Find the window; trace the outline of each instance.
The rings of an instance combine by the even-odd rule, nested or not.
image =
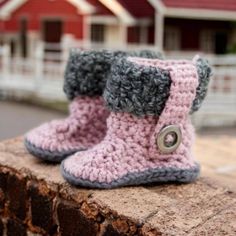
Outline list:
[[[201,32],[200,39],[200,46],[202,51],[207,53],[211,53],[214,52],[214,46],[215,42],[214,37],[214,32],[211,30],[204,30]]]
[[[165,50],[173,51],[178,50],[180,50],[180,30],[178,28],[172,27],[166,27],[165,33],[164,36],[164,46]]]
[[[227,32],[216,32],[215,35],[215,43],[214,47],[215,51],[213,51],[217,54],[223,54],[227,53],[228,37]]]
[[[44,42],[49,43],[59,43],[61,42],[61,38],[63,33],[63,22],[59,19],[60,20],[54,19],[47,19],[43,20],[43,29],[42,27],[43,33],[43,38]]]
[[[100,43],[104,42],[104,35],[105,31],[104,29],[104,25],[100,24],[92,24],[91,27],[91,41],[94,42]]]

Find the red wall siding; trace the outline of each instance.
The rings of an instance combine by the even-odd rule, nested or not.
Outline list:
[[[42,19],[47,18],[52,19],[54,18],[63,20],[63,33],[69,33],[75,35],[75,37],[79,39],[83,38],[83,15],[78,13],[77,7],[76,8],[65,0],[56,0],[52,1],[48,0],[30,0],[23,5],[15,11],[12,15],[11,20],[6,21],[4,24],[4,30],[9,32],[10,31],[19,31],[19,22],[21,17],[26,17],[28,20],[28,30],[32,30],[39,31],[41,30],[41,25]]]
[[[226,10],[232,11],[236,10],[236,1],[234,0],[162,0],[165,5],[169,7],[184,8],[201,9],[205,9]]]

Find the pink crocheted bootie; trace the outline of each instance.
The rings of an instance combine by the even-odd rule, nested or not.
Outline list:
[[[106,81],[109,76],[112,62],[117,58],[128,55],[126,52],[116,51],[112,52],[106,51],[82,51],[74,49],[71,52],[67,66],[65,75],[64,90],[69,100],[72,100],[70,107],[70,114],[65,120],[56,120],[42,125],[27,133],[25,139],[25,145],[28,151],[35,156],[46,161],[59,162],[68,156],[78,151],[85,150],[99,143],[104,137],[106,133],[106,120],[110,112],[105,108],[103,100],[101,96],[105,87]],[[134,55],[140,55],[146,57],[152,57],[159,58],[160,54],[147,51],[142,51],[138,53],[130,53]]]
[[[112,75],[107,82],[104,97],[107,105],[110,109],[111,113],[107,121],[108,132],[102,142],[87,151],[79,152],[64,160],[61,166],[62,174],[67,181],[74,185],[98,188],[111,188],[130,185],[135,185],[158,182],[192,182],[199,176],[199,165],[195,161],[191,149],[194,138],[194,131],[188,114],[197,110],[205,97],[211,71],[207,62],[197,57],[192,61],[183,60],[178,61],[132,58],[120,59],[112,68]]]
[[[82,97],[77,97],[70,103],[70,114],[66,119],[60,120],[54,120],[48,123],[46,123],[34,129],[27,134],[25,140],[25,145],[29,152],[35,156],[46,161],[59,162],[66,157],[78,151],[87,149],[100,142],[104,137],[106,133],[106,118],[108,117],[109,113],[104,104],[102,97],[96,97],[80,96]]]

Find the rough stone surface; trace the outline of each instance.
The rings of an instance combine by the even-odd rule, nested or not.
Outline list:
[[[111,236],[109,235],[116,236],[120,236],[123,235],[119,232],[117,232],[117,229],[116,231],[112,225],[108,225],[106,228],[106,230],[103,235],[104,236]]]
[[[217,231],[217,235],[222,235],[235,236],[236,234],[236,204],[229,206],[229,209],[224,210],[219,214],[217,214],[211,218],[205,221],[204,224],[197,227],[190,233],[190,236],[195,236],[204,235],[211,236],[215,236]]]
[[[200,178],[197,182],[186,185],[152,185],[140,187],[132,187],[109,190],[77,189],[71,186],[64,181],[59,172],[59,166],[46,164],[37,160],[27,153],[23,146],[22,138],[17,138],[0,143],[0,236],[5,232],[5,235],[32,235],[91,236],[104,236],[141,235],[145,236],[168,235],[189,235],[193,236],[202,235],[236,235],[236,197],[235,193],[217,185],[212,180],[205,178]]]
[[[17,220],[12,219],[8,219],[7,224],[7,236],[25,236],[27,235],[25,226],[22,223]]]
[[[211,135],[206,135],[202,136],[196,139],[195,152],[198,158],[202,165],[202,173],[208,176],[217,181],[218,185],[226,186],[236,192],[236,186],[235,182],[236,174],[236,148],[235,150],[236,142],[236,133],[234,128],[230,128],[233,130],[229,132],[229,128],[225,131],[225,134],[214,134],[215,131],[211,129]],[[226,134],[232,132],[231,136]]]
[[[27,197],[26,184],[26,180],[22,177],[16,174],[17,173],[13,173],[8,175],[7,184],[7,196],[6,194],[8,204],[8,208],[11,213],[20,219],[23,220],[25,219],[27,210]]]
[[[2,220],[0,218],[0,236],[3,236],[4,228],[4,226]]]
[[[31,218],[31,222],[32,226],[34,226],[38,227],[42,229],[46,232],[49,232],[49,234],[52,234],[56,232],[57,227],[54,221],[53,214],[53,197],[50,191],[47,187],[42,184],[38,184],[38,183],[32,181],[29,185],[28,189],[29,189],[30,200],[30,204],[31,208],[30,207]]]
[[[0,212],[3,212],[4,211],[5,203],[5,196],[3,191],[0,187]]]
[[[95,220],[91,219],[87,216],[82,213],[80,209],[77,205],[72,205],[69,203],[62,202],[58,204],[57,211],[58,219],[60,227],[59,229],[61,233],[62,236],[75,236],[79,235],[81,236],[96,235],[98,232],[98,225]],[[73,224],[70,223],[73,222]]]
[[[0,173],[0,212],[3,212],[4,211],[5,201],[5,194],[4,194],[6,191],[7,181],[7,177],[6,173]]]
[[[230,208],[235,201],[229,196],[223,194],[215,195],[213,192],[212,196],[202,199],[200,196],[200,199],[196,198],[191,200],[190,202],[184,199],[180,201],[171,203],[167,206],[161,209],[152,217],[148,220],[146,224],[150,224],[152,226],[156,227],[161,234],[174,235],[188,235],[192,229],[202,225],[210,218],[214,216],[218,213],[226,209]]]

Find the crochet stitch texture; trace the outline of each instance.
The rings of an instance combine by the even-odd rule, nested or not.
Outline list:
[[[66,119],[60,120],[54,120],[48,123],[43,124],[40,126],[27,133],[25,140],[25,146],[29,152],[37,157],[47,161],[55,162],[59,162],[69,155],[81,150],[85,150],[100,142],[105,135],[106,131],[106,118],[108,117],[109,113],[104,104],[102,97],[95,97],[93,98],[84,96],[75,98],[70,105],[70,115]]]
[[[159,52],[155,52],[147,50],[144,50],[136,52],[114,51],[101,50],[95,51],[81,51],[78,49],[72,49],[70,53],[69,61],[68,62],[65,73],[64,87],[64,91],[70,101],[71,100],[76,97],[81,95],[92,96],[100,96],[103,94],[105,86],[107,79],[110,75],[111,67],[115,61],[119,58],[123,58],[129,56],[137,56],[145,58],[162,58],[162,56]]]
[[[118,112],[122,111],[131,113],[138,116],[147,115],[160,115],[165,107],[165,103],[169,97],[171,84],[170,72],[168,70],[164,70],[155,66],[155,59],[146,59],[136,58],[138,63],[134,63],[126,58],[120,58],[114,65],[111,70],[112,75],[107,82],[106,89],[104,93],[104,97],[106,104],[110,110]],[[207,61],[201,58],[196,58],[196,64],[199,81],[199,84],[196,90],[196,95],[192,103],[191,109],[190,113],[197,111],[200,107],[206,95],[209,81],[211,73],[211,69]]]
[[[107,120],[107,133],[103,141],[89,150],[76,153],[62,162],[61,167],[62,174],[66,180],[72,184],[86,187],[103,188],[111,188],[130,185],[135,185],[156,182],[167,182],[171,181],[180,182],[189,182],[193,181],[199,176],[200,166],[196,163],[191,150],[194,138],[194,132],[193,127],[189,118],[189,114],[199,86],[200,80],[197,69],[198,61],[196,58],[192,61],[183,60],[179,61],[176,60],[172,61],[148,60],[136,58],[127,58],[128,66],[123,67],[119,65],[121,70],[117,71],[117,65],[112,70],[114,73],[110,81],[108,80],[105,92],[105,99],[112,113]],[[170,153],[163,153],[157,145],[156,142],[157,137],[161,130],[168,125],[176,125],[180,128],[182,135],[182,139],[179,147],[174,151]],[[150,96],[145,97],[148,93],[147,89],[155,98],[150,105]],[[169,86],[169,95],[165,96],[161,93]],[[159,102],[164,103],[164,107],[162,109]],[[133,68],[139,68],[139,70],[133,70]],[[122,109],[115,109],[118,107],[122,107]],[[142,100],[139,100],[138,93]],[[115,88],[111,87],[115,84]]]
[[[34,129],[27,134],[25,138],[25,146],[30,153],[37,157],[46,161],[59,162],[68,156],[78,151],[85,150],[99,143],[104,137],[106,133],[106,119],[109,113],[105,107],[104,102],[101,96],[105,87],[106,80],[109,76],[112,63],[118,58],[124,57],[128,55],[136,55],[154,58],[161,57],[160,53],[157,53],[146,50],[135,53],[134,52],[114,51],[107,51],[103,50],[99,51],[84,51],[73,49],[71,52],[67,65],[65,76],[64,89],[68,98],[72,100],[70,107],[70,115],[64,120],[56,120],[42,125]]]

